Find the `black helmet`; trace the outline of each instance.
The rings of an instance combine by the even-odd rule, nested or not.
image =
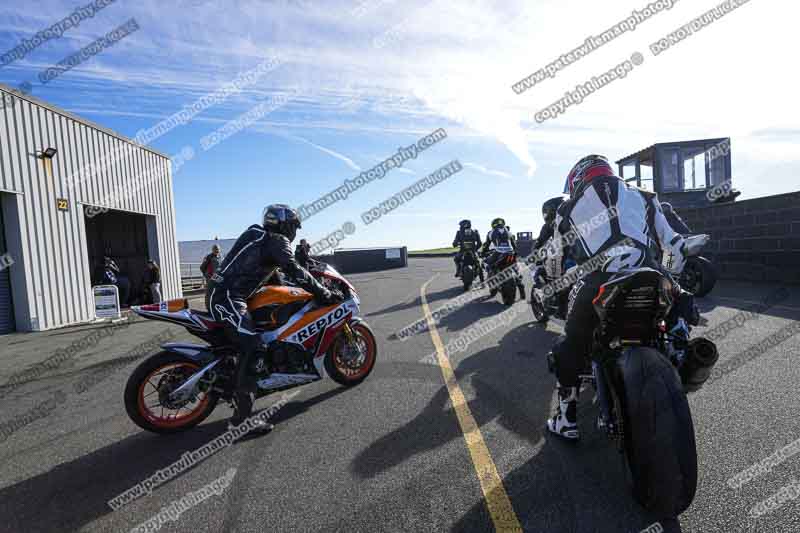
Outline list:
[[[550,223],[555,219],[558,208],[563,204],[564,200],[563,196],[559,196],[550,199],[544,202],[542,206],[542,215],[546,223]]]
[[[503,218],[498,217],[492,220],[491,225],[492,229],[501,228],[505,228],[506,224]]]
[[[471,227],[471,221],[467,219],[466,219],[459,222],[459,225],[461,229],[470,229]]]
[[[283,204],[273,204],[264,208],[262,225],[266,230],[286,236],[291,243],[296,236],[297,231],[301,226],[300,219],[296,211],[287,205]]]

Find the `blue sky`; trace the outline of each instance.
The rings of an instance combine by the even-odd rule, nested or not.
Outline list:
[[[734,184],[746,198],[800,190],[800,114],[798,110],[795,24],[800,8],[787,2],[752,1],[656,57],[647,46],[716,5],[718,1],[683,0],[523,94],[514,94],[511,85],[648,4],[648,0],[604,2],[565,0],[444,1],[358,0],[344,2],[313,0],[116,1],[89,19],[0,70],[0,82],[14,86],[29,79],[35,96],[131,137],[273,56],[284,62],[252,85],[154,141],[151,146],[170,155],[192,145],[198,154],[174,174],[179,240],[235,237],[258,218],[268,203],[306,204],[434,130],[444,127],[449,137],[424,152],[401,171],[392,171],[306,222],[300,234],[314,241],[351,220],[358,228],[341,247],[407,245],[413,249],[449,245],[459,219],[468,218],[484,233],[493,217],[503,215],[514,231],[539,231],[541,202],[560,193],[568,168],[585,153],[604,153],[614,160],[657,142],[732,136]],[[0,55],[89,2],[9,0],[0,5]],[[579,84],[617,65],[637,50],[645,56],[644,64],[553,120],[538,125],[532,116]],[[462,162],[464,170],[373,224],[363,225],[360,214],[455,158]],[[133,17],[141,29],[44,86],[36,74]],[[200,139],[270,97],[295,90],[301,95],[205,153],[200,147]]]

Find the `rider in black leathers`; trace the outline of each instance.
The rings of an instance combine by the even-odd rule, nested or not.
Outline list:
[[[511,247],[515,254],[517,253],[516,239],[512,235],[503,218],[495,218],[491,224],[492,229],[488,233],[481,250],[481,255],[484,259],[487,269],[491,271],[497,261],[503,254],[495,250],[499,247]],[[521,278],[517,278],[516,281],[521,300],[525,299],[524,285]],[[495,249],[490,251],[489,248],[493,245]]]
[[[568,258],[581,265],[614,248],[616,253],[608,256],[599,269],[585,273],[574,284],[570,292],[564,334],[555,345],[547,358],[555,364],[559,404],[556,413],[547,423],[549,431],[571,440],[579,438],[577,423],[577,397],[580,373],[583,368],[584,356],[591,351],[594,331],[599,319],[592,303],[600,287],[616,273],[628,269],[646,267],[661,270],[652,250],[657,247],[671,258],[664,267],[673,274],[680,272],[685,261],[685,248],[683,238],[674,232],[667,221],[655,194],[629,185],[616,175],[607,159],[603,156],[592,154],[581,159],[569,172],[563,192],[571,197],[558,209],[553,240],[557,250],[556,259],[549,265],[565,265]],[[561,272],[553,272],[552,278],[560,276]]]
[[[284,204],[274,204],[265,208],[262,225],[252,225],[241,235],[228,253],[219,268],[210,279],[206,294],[206,307],[215,320],[225,325],[229,338],[239,349],[241,355],[238,360],[234,383],[231,391],[234,403],[234,414],[230,422],[237,426],[250,415],[254,398],[255,383],[247,379],[248,365],[255,351],[262,346],[261,338],[255,328],[246,303],[266,278],[279,268],[298,286],[311,292],[320,303],[326,304],[335,303],[339,298],[322,285],[297,263],[291,250],[290,243],[296,236],[297,229],[301,227],[299,218],[294,210]],[[264,423],[264,430],[269,429],[268,424]]]
[[[454,260],[456,264],[456,270],[455,277],[461,277],[462,261],[465,249],[465,245],[471,244],[475,252],[481,247],[481,240],[478,231],[471,228],[471,220],[462,220],[459,224],[460,228],[455,235],[452,246],[459,248],[459,252],[455,255]],[[482,270],[477,269],[482,282],[484,279]]]
[[[564,198],[561,196],[547,200],[542,206],[542,215],[544,219],[544,224],[541,229],[538,237],[534,243],[533,247],[534,251],[540,248],[553,236],[555,219],[558,209],[564,202]]]

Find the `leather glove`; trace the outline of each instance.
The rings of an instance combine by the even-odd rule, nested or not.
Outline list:
[[[319,303],[323,305],[332,305],[343,301],[343,297],[340,293],[332,291],[328,289],[323,287],[321,291],[317,294],[315,299]]]

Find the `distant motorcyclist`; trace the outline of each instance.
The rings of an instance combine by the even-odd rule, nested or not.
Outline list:
[[[230,423],[238,425],[250,416],[254,399],[254,392],[257,386],[253,380],[248,379],[248,368],[255,351],[262,347],[261,338],[247,309],[247,301],[261,285],[264,280],[279,268],[300,287],[312,293],[317,301],[323,304],[336,303],[340,298],[323,286],[295,261],[290,245],[301,225],[298,214],[286,204],[275,204],[267,207],[263,214],[262,225],[252,225],[239,237],[216,272],[211,276],[206,296],[206,307],[215,320],[225,325],[228,337],[239,348],[240,356],[238,360],[231,392],[234,403],[234,413]],[[257,431],[266,431],[272,427],[261,420],[262,427]]]
[[[549,356],[555,361],[559,404],[555,416],[547,421],[547,427],[551,432],[569,439],[579,438],[576,410],[579,374],[586,354],[591,350],[592,336],[598,320],[592,301],[602,284],[609,280],[613,273],[625,269],[645,266],[656,269],[661,268],[652,255],[651,243],[655,242],[669,256],[668,267],[671,272],[680,272],[685,261],[685,248],[683,238],[672,230],[662,211],[656,195],[629,185],[616,175],[605,157],[591,154],[581,159],[568,174],[564,191],[570,198],[557,212],[553,240],[558,254],[566,257],[570,256],[580,265],[613,247],[619,249],[618,243],[630,238],[634,245],[622,248],[621,253],[610,257],[599,270],[586,274],[575,284],[570,292],[564,336],[557,342]],[[563,236],[577,228],[583,228],[571,244]],[[563,261],[553,261],[554,265],[563,265]]]
[[[511,249],[516,255],[517,251],[516,240],[506,224],[504,219],[498,217],[491,221],[491,229],[488,233],[481,250],[481,256],[485,258],[484,261],[489,271],[493,270],[496,263],[503,255],[502,249]],[[517,278],[516,282],[520,294],[520,298],[524,300],[525,296],[524,287],[521,278]]]
[[[456,234],[452,246],[460,249],[454,257],[456,268],[455,278],[461,277],[461,275],[464,253],[468,248],[477,251],[482,245],[478,230],[472,229],[470,220],[465,219],[459,222],[459,229]],[[479,268],[479,273],[481,281],[483,281],[483,273]]]
[[[534,251],[540,248],[553,236],[556,215],[559,208],[564,202],[564,197],[559,195],[558,197],[552,198],[543,203],[542,208],[542,214],[544,221],[544,223],[540,231],[540,233],[533,246]]]
[[[310,256],[310,246],[305,239],[301,239],[299,244],[296,246],[294,254],[295,259],[299,265],[306,269],[309,268],[309,264],[313,261]]]

